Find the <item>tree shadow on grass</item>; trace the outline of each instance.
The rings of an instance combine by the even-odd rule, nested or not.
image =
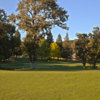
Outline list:
[[[29,68],[30,64],[29,61],[25,60],[17,60],[19,61],[10,62],[0,63],[0,70],[12,70],[25,68]]]
[[[33,69],[32,70],[29,62],[26,58],[25,60],[21,59],[17,60],[19,61],[7,63],[1,64],[1,68],[0,69],[3,70],[9,70],[24,71],[75,71],[90,70],[95,70],[93,69],[89,69],[88,67],[85,69],[82,68],[82,64],[78,61],[70,61],[64,62],[66,61],[62,62],[58,61],[60,62],[36,62],[35,64],[35,68]]]
[[[31,70],[35,71],[77,71],[82,70],[84,69],[78,66],[71,67],[69,66],[60,66],[56,65],[54,66],[44,67],[40,68],[42,67],[38,67],[34,69]]]
[[[89,70],[94,70],[92,69],[88,69],[90,68],[83,69],[82,66],[78,65],[80,66],[69,66],[65,65],[67,66],[63,65],[57,65],[53,64],[55,65],[52,64],[52,65],[38,66],[37,66],[33,69],[24,69],[20,71],[78,71]]]

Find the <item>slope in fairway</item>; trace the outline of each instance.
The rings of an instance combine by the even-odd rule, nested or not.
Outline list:
[[[100,72],[98,71],[0,71],[0,100],[100,100]]]

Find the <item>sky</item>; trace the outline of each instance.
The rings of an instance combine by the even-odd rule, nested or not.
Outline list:
[[[59,5],[60,6],[64,8],[68,13],[67,13],[69,16],[67,23],[66,21],[68,28],[69,26],[69,30],[67,31],[57,27],[55,28],[53,28],[52,32],[54,40],[56,41],[56,39],[59,33],[60,34],[61,34],[63,40],[65,36],[68,31],[69,37],[70,40],[76,39],[76,34],[79,33],[87,33],[87,34],[91,32],[92,32],[94,26],[95,28],[96,26],[100,27],[100,0],[58,0],[57,2]],[[10,13],[15,13],[16,7],[17,9],[18,0],[0,0],[0,9],[4,9],[6,11],[7,15],[12,14]],[[23,32],[21,33],[22,39],[25,35],[25,33]]]

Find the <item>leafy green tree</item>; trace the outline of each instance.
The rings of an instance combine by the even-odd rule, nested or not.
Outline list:
[[[100,57],[100,28],[98,27],[94,27],[93,34],[91,32],[89,35],[89,39],[90,41],[88,45],[89,47],[89,51],[88,58],[90,65],[91,63],[93,67],[96,68],[96,64],[98,60]]]
[[[17,15],[12,14],[10,17],[10,20],[12,20],[12,22],[16,22],[16,23],[20,29],[25,30],[27,34],[30,34],[32,38],[31,39],[31,46],[34,45],[35,41],[39,41],[34,37],[39,37],[41,35],[45,35],[43,34],[47,35],[54,25],[56,25],[64,29],[68,29],[67,28],[65,21],[66,22],[68,18],[67,12],[56,3],[56,0],[20,0],[18,6],[17,11],[18,11]],[[36,51],[33,50],[36,50],[37,46],[33,46],[32,48],[31,55],[29,52],[29,57],[31,58],[30,60],[32,64],[34,62],[35,54]],[[29,47],[30,49],[30,46],[26,46]]]
[[[8,22],[7,16],[4,10],[2,9],[0,9],[0,23],[1,23],[4,22],[2,23]]]
[[[57,43],[53,42],[52,44],[51,42],[50,48],[51,46],[50,55],[52,57],[59,57],[57,58],[61,57],[61,53],[59,45]]]
[[[6,32],[7,29],[6,30],[7,26],[6,28],[6,24],[2,23],[2,25],[0,22],[0,60],[4,60],[10,57],[10,48],[8,47],[10,44],[8,36]]]
[[[59,46],[62,50],[62,38],[60,34],[59,34],[57,38],[56,42]]]
[[[48,58],[50,55],[50,46],[48,42],[46,42],[48,41],[44,39],[40,42],[42,42],[39,48],[39,54],[40,56],[43,60]]]
[[[72,53],[75,53],[75,44],[77,40],[77,39],[73,40],[70,40],[70,46],[72,50]]]
[[[88,45],[89,41],[88,36],[87,34],[77,34],[78,40],[76,42],[75,47],[76,51],[76,55],[79,57],[83,64],[83,68],[85,68],[87,60],[88,54],[88,49],[89,51]]]
[[[50,45],[53,41],[53,36],[51,32],[51,30],[47,35],[47,41],[49,44]]]
[[[62,50],[62,57],[66,59],[66,60],[71,59],[72,55],[72,51],[71,44],[69,41],[65,41],[64,43],[63,41]]]
[[[15,32],[14,39],[15,37],[16,47],[18,47],[21,43],[21,39],[20,32],[18,30]]]
[[[0,60],[4,60],[9,58],[12,54],[12,51],[14,47],[14,45],[13,38],[14,40],[13,36],[15,32],[15,26],[11,25],[8,21],[7,15],[6,14],[4,10],[0,10]]]
[[[66,35],[64,39],[65,42],[69,41],[69,37],[67,32]]]
[[[32,68],[34,68],[34,61],[36,60],[38,48],[38,43],[37,38],[39,38],[35,36],[33,41],[32,35],[28,34],[24,39],[23,46],[24,52],[28,54],[29,58],[30,59]]]
[[[21,41],[20,32],[17,30],[15,33],[14,37],[15,43],[14,55],[15,55],[17,59],[17,55],[21,55],[22,53],[21,47],[20,44],[21,46]]]
[[[15,33],[16,29],[15,31],[15,26],[11,24],[7,24],[7,30],[8,28],[7,33],[9,37],[10,45],[9,45],[11,49],[10,53],[11,51],[11,55],[15,54],[14,53],[15,45],[15,38],[14,37]]]

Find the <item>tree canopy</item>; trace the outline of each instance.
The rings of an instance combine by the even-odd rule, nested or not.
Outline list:
[[[10,16],[10,18],[13,22],[17,21],[16,22],[20,29],[24,30],[29,33],[36,34],[41,34],[41,31],[44,35],[44,33],[47,34],[52,27],[52,26],[56,25],[64,29],[68,29],[67,28],[65,21],[66,22],[68,18],[67,12],[56,3],[56,0],[20,0],[16,11],[18,11],[18,14],[16,15],[12,14],[12,16]]]
[[[88,60],[90,64],[92,64],[93,67],[96,68],[96,64],[100,56],[100,28],[98,27],[94,27],[93,29],[93,33],[90,33],[89,35],[89,39],[90,41],[88,45],[89,49]]]
[[[60,46],[58,47],[62,48],[62,38],[60,34],[59,33],[56,41],[56,43]]]
[[[59,57],[57,58],[61,57],[61,51],[59,45],[57,43],[53,42],[52,44],[51,42],[50,48],[51,46],[50,55],[52,57]]]
[[[79,57],[83,64],[84,69],[87,61],[88,51],[88,45],[89,41],[88,36],[87,34],[77,34],[78,40],[77,39],[75,47],[77,56]]]
[[[62,7],[58,7],[60,6],[58,5],[56,0],[20,0],[16,11],[18,12],[17,15],[12,14],[10,17],[10,20],[12,20],[12,22],[16,23],[17,26],[18,24],[19,29],[26,31],[27,35],[27,36],[31,36],[32,42],[29,43],[32,43],[34,45],[31,49],[34,49],[32,50],[31,50],[31,54],[28,53],[30,58],[32,59],[29,61],[33,62],[32,58],[33,60],[35,57],[35,51],[33,50],[36,50],[37,46],[36,42],[34,41],[38,41],[37,37],[40,38],[41,38],[42,35],[46,36],[44,35],[50,34],[50,30],[55,26],[58,26],[64,29],[67,29],[66,22],[68,19],[67,11],[65,11]],[[30,48],[31,47],[27,46],[27,50],[29,50],[28,47]]]
[[[4,60],[9,58],[12,54],[14,47],[14,40],[15,26],[11,25],[8,21],[8,18],[4,10],[0,9],[0,60]]]

